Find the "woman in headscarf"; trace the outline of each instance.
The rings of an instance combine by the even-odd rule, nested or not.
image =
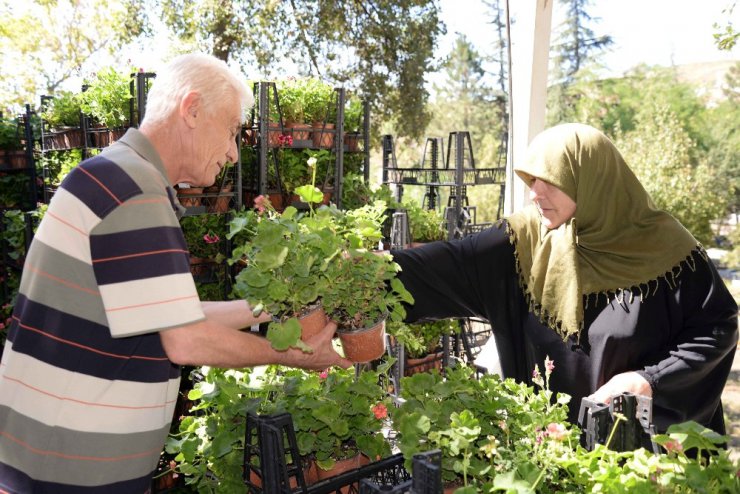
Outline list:
[[[480,233],[451,242],[440,242],[392,253],[402,268],[401,279],[413,295],[416,303],[408,308],[408,321],[457,317],[483,317],[491,323],[504,376],[531,383],[533,369],[548,357],[556,364],[550,379],[550,389],[571,395],[569,420],[575,424],[582,398],[608,403],[612,396],[627,392],[653,397],[653,422],[659,432],[674,424],[692,419],[724,435],[725,429],[720,398],[732,364],[738,337],[736,304],[701,245],[678,221],[664,211],[658,210],[613,143],[602,132],[583,124],[562,124],[546,130],[532,141],[523,164],[515,167],[516,174],[529,185],[532,204]]]

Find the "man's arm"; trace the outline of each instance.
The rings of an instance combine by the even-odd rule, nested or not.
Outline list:
[[[258,316],[254,316],[248,302],[244,300],[232,300],[230,301],[202,301],[201,306],[206,317],[210,320],[216,321],[233,329],[243,329],[261,323],[270,321],[271,317],[269,313],[263,312]]]
[[[161,331],[160,336],[163,347],[169,359],[174,363],[182,365],[205,365],[229,368],[239,368],[270,364],[277,364],[308,369],[321,370],[334,365],[346,368],[352,365],[352,362],[339,356],[332,347],[332,338],[337,326],[333,323],[329,323],[322,332],[308,340],[307,344],[315,350],[311,353],[305,353],[299,350],[276,351],[266,339],[251,333],[238,330],[269,319],[269,315],[254,316],[245,301],[229,301],[227,302],[203,302],[203,308],[207,320],[180,327]]]

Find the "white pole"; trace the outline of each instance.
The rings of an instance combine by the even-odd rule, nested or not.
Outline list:
[[[510,108],[510,140],[508,150],[504,214],[508,215],[521,209],[528,203],[526,187],[522,181],[515,177],[513,170],[514,163],[523,157],[528,145],[535,136],[544,129],[547,94],[547,81],[552,11],[554,0],[529,0],[522,2],[515,2],[513,13],[514,22],[511,27]]]

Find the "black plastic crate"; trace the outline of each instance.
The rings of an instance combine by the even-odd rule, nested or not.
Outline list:
[[[657,454],[660,452],[659,447],[652,440],[655,430],[652,420],[652,398],[626,392],[612,397],[611,404],[598,403],[587,398],[582,399],[579,412],[578,423],[582,430],[581,439],[581,445],[590,451],[598,444],[606,445],[611,449],[617,451],[630,451],[643,447]],[[619,414],[624,417],[614,429]]]
[[[298,452],[291,414],[285,413],[271,416],[248,414],[246,426],[243,477],[248,492],[259,494],[290,494],[294,493],[317,494],[337,493],[346,494],[358,494],[361,481],[366,480],[370,489],[381,488],[385,491],[411,480],[411,476],[404,467],[404,458],[400,453],[307,486],[304,476],[304,465]],[[430,482],[428,473],[420,482]],[[417,461],[432,461],[425,457]],[[426,465],[427,470],[433,469],[433,465]]]

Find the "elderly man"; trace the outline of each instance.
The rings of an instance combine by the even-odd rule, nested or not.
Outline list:
[[[312,369],[352,365],[332,350],[333,323],[308,343],[315,352],[275,351],[265,339],[240,329],[265,320],[254,317],[246,301],[200,302],[189,268],[188,250],[177,220],[182,211],[171,184],[211,185],[225,163],[237,160],[236,140],[245,111],[254,102],[244,83],[221,61],[206,55],[191,54],[175,58],[157,77],[149,93],[146,116],[139,130],[130,129],[121,140],[74,169],[57,191],[30,247],[0,369],[0,493],[146,492],[170,425],[179,385],[179,364],[242,367],[273,363]]]

